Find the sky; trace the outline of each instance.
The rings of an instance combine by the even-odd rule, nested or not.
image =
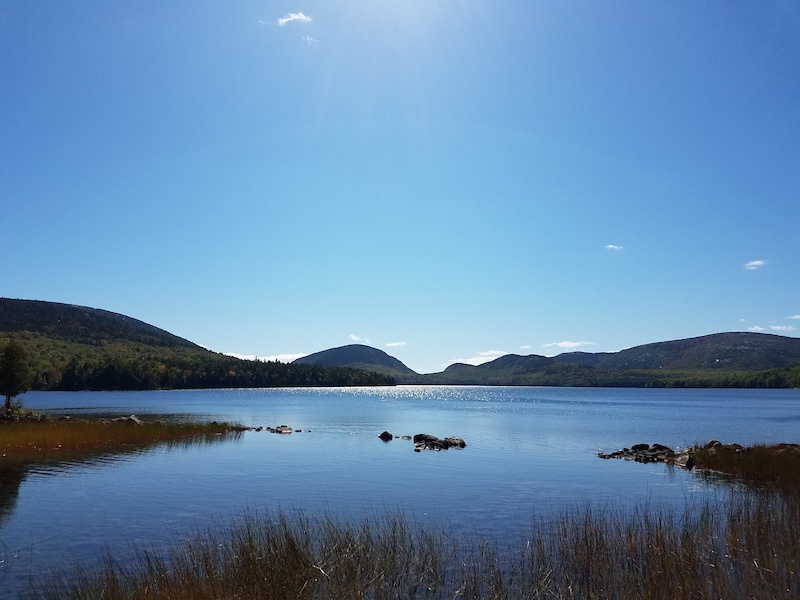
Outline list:
[[[753,331],[800,337],[800,4],[794,0],[680,0],[645,2],[638,0],[312,0],[308,1],[162,0],[61,2],[0,0],[0,296],[62,302],[106,309],[143,320],[218,352],[283,360],[356,342],[380,348],[419,372],[438,372],[455,362],[478,364],[506,353],[552,355],[570,351],[607,352],[647,343],[731,331]]]

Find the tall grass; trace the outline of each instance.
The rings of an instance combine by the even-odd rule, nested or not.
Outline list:
[[[757,444],[747,447],[732,445],[719,445],[711,447],[696,447],[691,450],[696,462],[696,468],[726,475],[752,485],[776,487],[788,493],[800,494],[800,445],[794,444]]]
[[[137,423],[128,421],[102,420],[45,420],[37,421],[0,422],[0,466],[56,459],[99,451],[121,449],[133,446],[141,446],[174,441],[199,440],[241,432],[241,426],[224,423],[174,423],[159,421]]]
[[[631,513],[590,506],[569,510],[552,520],[534,520],[530,533],[511,543],[462,539],[397,514],[365,519],[356,525],[331,518],[281,514],[272,518],[249,517],[228,532],[204,533],[164,555],[143,551],[130,563],[109,557],[98,571],[81,571],[48,583],[41,595],[45,598],[104,599],[218,599],[225,598],[306,599],[399,598],[588,599],[625,598],[665,599],[698,598],[800,598],[800,541],[798,530],[800,507],[796,497],[748,493],[735,496],[729,501],[691,506],[679,514],[645,504]]]

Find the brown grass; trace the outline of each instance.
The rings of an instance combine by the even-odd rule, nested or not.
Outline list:
[[[224,423],[171,423],[160,421],[145,422],[140,424],[130,421],[98,420],[29,420],[0,422],[0,466],[63,459],[72,459],[80,455],[176,441],[200,440],[216,436],[222,436],[242,431],[241,426]]]
[[[720,445],[713,447],[696,447],[692,449],[697,469],[706,470],[733,478],[749,484],[775,486],[789,493],[800,493],[800,445],[794,444],[757,444],[752,446],[743,448],[735,445]]]
[[[296,599],[408,598],[579,599],[632,598],[654,599],[725,598],[800,598],[800,502],[774,494],[743,494],[728,502],[691,507],[679,514],[645,505],[631,513],[589,507],[567,511],[554,521],[535,521],[530,534],[513,544],[457,539],[439,529],[407,520],[402,514],[369,519],[355,525],[324,517],[311,519],[302,515],[260,519],[251,517],[227,533],[206,533],[164,555],[142,551],[131,564],[108,558],[102,569],[50,581],[42,598],[163,599],[230,599],[239,598]]]

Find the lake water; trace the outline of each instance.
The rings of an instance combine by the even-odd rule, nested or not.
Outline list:
[[[75,563],[89,564],[108,550],[123,554],[135,545],[161,549],[197,530],[231,522],[249,512],[269,513],[299,509],[312,514],[320,512],[353,519],[400,509],[416,520],[470,535],[504,538],[516,536],[531,520],[589,500],[625,507],[644,500],[682,507],[688,499],[717,493],[693,474],[661,465],[598,459],[595,454],[642,442],[681,447],[710,439],[747,444],[758,442],[800,442],[800,390],[675,390],[402,386],[394,388],[220,390],[98,393],[29,393],[22,397],[26,406],[79,417],[88,414],[153,416],[167,414],[177,419],[234,421],[253,427],[286,424],[303,431],[284,436],[249,430],[234,440],[211,444],[170,447],[82,462],[62,463],[12,472],[0,469],[0,598],[20,596],[40,573],[67,569]],[[464,438],[466,449],[415,453],[412,442],[397,439],[385,444],[376,436],[386,429],[396,435],[423,433]]]

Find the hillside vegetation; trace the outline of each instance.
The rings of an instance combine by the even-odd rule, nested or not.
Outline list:
[[[315,364],[358,366],[363,369],[386,373],[392,364],[391,375],[403,384],[555,386],[610,387],[703,387],[796,388],[800,386],[800,339],[767,334],[747,333],[721,333],[693,338],[648,344],[613,353],[567,353],[552,358],[535,355],[522,356],[510,354],[481,365],[453,364],[440,373],[418,374],[382,351],[358,345],[345,346],[311,355]]]
[[[206,350],[198,345],[141,321],[111,312],[79,306],[39,301],[0,299],[0,347],[13,335],[26,351],[34,377],[32,390],[130,390],[263,387],[393,385],[395,380],[384,375],[352,368],[243,360]]]
[[[392,377],[400,377],[412,375],[417,375],[414,371],[397,359],[378,349],[359,344],[352,344],[346,346],[330,349],[305,356],[294,361],[295,364],[301,364],[335,366],[346,366],[380,373]]]

